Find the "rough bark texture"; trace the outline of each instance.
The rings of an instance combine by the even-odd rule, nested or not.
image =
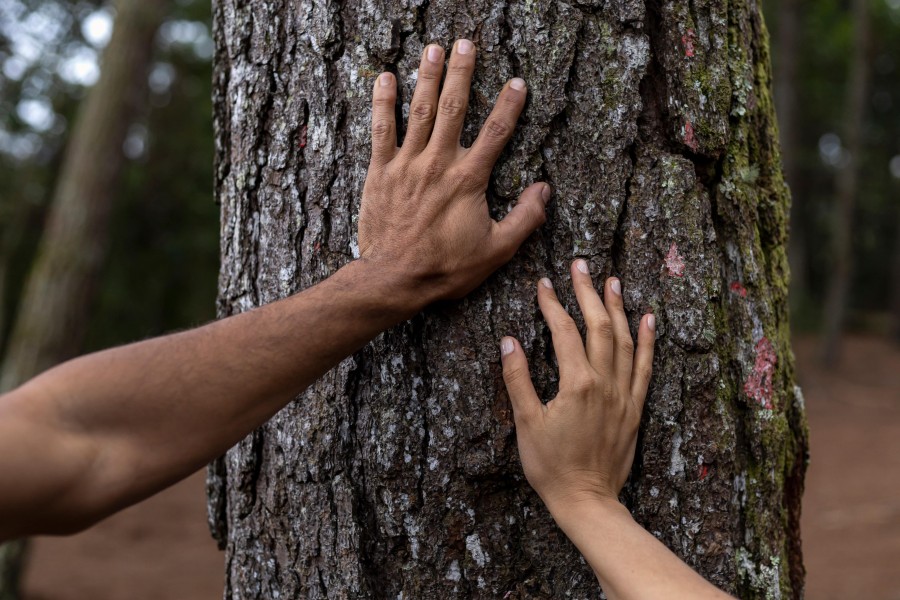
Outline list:
[[[589,260],[598,280],[613,272],[622,278],[633,328],[641,312],[653,309],[660,324],[654,383],[646,406],[636,465],[624,496],[639,522],[714,583],[745,598],[801,597],[804,577],[798,531],[806,448],[803,398],[795,385],[788,327],[786,232],[789,202],[780,167],[766,32],[756,2],[602,0],[580,3],[383,0],[240,2],[215,2],[216,190],[222,206],[222,259],[219,310],[222,317],[273,301],[320,281],[355,256],[355,219],[369,156],[369,103],[373,77],[384,68],[397,73],[401,91],[397,114],[406,116],[423,45],[469,36],[480,48],[464,142],[472,141],[503,82],[517,74],[529,83],[530,99],[519,129],[494,174],[488,200],[495,216],[503,216],[525,185],[547,179],[556,191],[547,223],[510,263],[464,301],[437,306],[383,335],[339,366],[209,469],[210,528],[227,552],[227,598],[392,598],[594,598],[600,595],[594,577],[526,484],[517,458],[511,410],[501,379],[497,342],[504,333],[518,336],[528,352],[538,391],[549,400],[557,385],[549,334],[533,301],[535,280],[552,275],[571,311],[578,312],[564,275],[576,255]]]
[[[824,318],[823,360],[826,365],[835,366],[840,358],[840,343],[847,312],[851,282],[853,275],[853,245],[855,216],[863,150],[863,132],[869,99],[871,72],[870,47],[869,0],[852,0],[852,16],[854,25],[853,52],[848,68],[843,135],[849,159],[837,173],[836,182],[835,209],[833,213],[834,257],[825,305]]]
[[[798,120],[799,100],[797,93],[798,63],[802,30],[801,15],[805,7],[801,5],[802,0],[777,0],[777,42],[776,51],[777,61],[775,70],[774,87],[777,114],[780,127],[780,139],[784,176],[791,190],[789,261],[792,276],[790,292],[792,298],[806,294],[808,289],[805,280],[807,269],[806,235],[802,225],[803,205],[797,193],[800,182],[800,171],[796,154],[799,147],[799,133]]]
[[[71,357],[79,351],[89,313],[91,292],[105,253],[107,218],[116,192],[115,181],[124,159],[122,147],[127,131],[145,94],[147,69],[150,62],[155,34],[162,19],[164,0],[121,0],[116,3],[117,13],[114,32],[104,55],[100,79],[87,95],[72,132],[35,262],[26,282],[0,372],[0,393],[10,390],[52,366]],[[0,600],[18,598],[18,580],[24,558],[22,541],[0,546]]]

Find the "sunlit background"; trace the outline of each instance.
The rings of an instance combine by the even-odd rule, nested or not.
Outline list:
[[[811,465],[804,505],[804,543],[808,570],[808,598],[900,598],[900,249],[900,0],[771,0],[764,3],[771,40],[785,164],[794,200],[792,215],[792,316],[800,380],[805,390],[812,434]],[[157,34],[142,102],[122,141],[106,257],[86,320],[88,327],[82,350],[94,350],[198,324],[214,318],[218,253],[218,212],[213,200],[211,70],[213,47],[208,0],[171,0]],[[5,355],[58,181],[65,148],[78,107],[101,75],[101,56],[110,42],[116,12],[105,2],[41,0],[0,0],[0,360]],[[206,532],[202,478],[196,477],[87,533],[64,540],[36,540],[25,580],[28,598],[213,598],[221,595],[222,559]],[[845,280],[845,297],[833,293],[842,276]],[[823,363],[828,348],[834,361]]]

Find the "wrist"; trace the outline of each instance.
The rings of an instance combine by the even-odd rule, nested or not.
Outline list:
[[[345,265],[341,270],[347,273],[357,282],[356,287],[360,293],[366,294],[378,308],[398,323],[407,320],[425,308],[432,300],[427,294],[426,288],[404,269],[391,265],[385,265],[362,257]]]
[[[557,524],[565,531],[584,523],[587,519],[597,517],[608,517],[614,515],[626,515],[631,518],[630,512],[616,497],[609,494],[597,492],[584,492],[576,494],[572,494],[544,499],[545,504]]]

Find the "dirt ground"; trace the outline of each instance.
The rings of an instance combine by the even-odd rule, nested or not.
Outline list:
[[[847,340],[843,365],[827,372],[816,365],[817,339],[805,338],[795,341],[800,380],[804,390],[811,432],[811,459],[803,510],[803,539],[807,571],[807,598],[811,600],[853,599],[900,600],[900,349],[881,339],[857,336]],[[25,581],[26,600],[196,600],[222,597],[223,555],[216,548],[206,529],[202,472],[165,492],[102,523],[87,532],[68,538],[37,538],[32,546],[32,559]]]

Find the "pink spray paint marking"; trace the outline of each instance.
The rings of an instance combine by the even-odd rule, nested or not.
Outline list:
[[[695,136],[693,125],[690,121],[686,121],[684,128],[684,142],[691,150],[697,152],[699,145],[697,138]]]
[[[735,281],[730,284],[730,291],[743,298],[747,298],[747,290],[739,281]]]
[[[300,131],[299,140],[299,147],[302,149],[306,147],[307,143],[307,135],[308,129],[307,125],[303,125]]]
[[[708,476],[710,470],[708,464],[701,464],[698,469],[699,480],[702,481]]]
[[[665,267],[668,274],[674,277],[684,277],[685,265],[683,257],[678,252],[677,244],[673,242],[665,259]]]
[[[744,383],[744,391],[750,399],[766,409],[773,409],[773,377],[777,360],[774,348],[771,343],[766,337],[762,337],[755,346],[756,356],[754,366],[750,375]]]
[[[686,34],[682,36],[682,41],[685,51],[685,57],[694,57],[694,51],[695,53],[694,45],[695,33],[693,29],[687,29]]]

